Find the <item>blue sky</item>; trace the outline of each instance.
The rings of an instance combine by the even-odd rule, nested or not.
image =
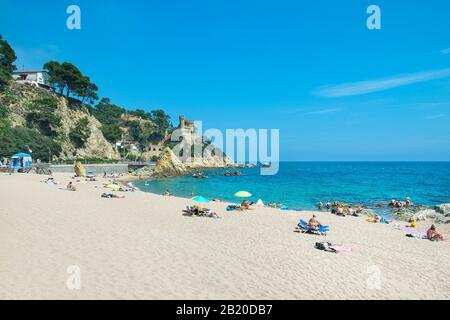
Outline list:
[[[450,160],[450,2],[441,0],[415,1],[354,0],[332,1],[238,1],[234,0],[174,1],[65,1],[61,0],[31,1],[0,0],[0,32],[16,50],[18,56],[17,67],[29,69],[40,68],[49,60],[72,61],[99,86],[101,95],[126,108],[154,109],[163,107],[174,119],[181,113],[190,119],[203,120],[205,128],[280,128],[282,160]],[[371,31],[366,28],[366,8],[372,4],[380,5],[382,12],[382,30]],[[69,31],[66,27],[66,8],[72,4],[80,5],[82,13],[82,30]]]

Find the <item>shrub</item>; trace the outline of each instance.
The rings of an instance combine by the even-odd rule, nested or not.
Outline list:
[[[35,100],[31,103],[29,107],[31,111],[26,117],[27,125],[29,129],[35,128],[39,130],[42,134],[48,137],[57,137],[57,129],[61,124],[61,118],[55,114],[58,104],[58,100],[54,97],[50,95],[46,95],[39,98]]]
[[[91,129],[87,126],[89,125],[89,121],[87,117],[84,117],[77,122],[75,126],[70,132],[69,134],[69,138],[73,144],[74,144],[77,149],[82,148],[84,147],[87,141],[91,134]]]

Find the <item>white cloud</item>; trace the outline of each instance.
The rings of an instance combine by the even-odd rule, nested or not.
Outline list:
[[[428,81],[435,80],[442,78],[449,77],[450,75],[450,69],[443,69],[417,73],[396,75],[388,78],[371,80],[358,82],[335,85],[324,86],[324,87],[318,89],[314,94],[326,98],[362,95],[370,93],[382,91],[411,84]]]

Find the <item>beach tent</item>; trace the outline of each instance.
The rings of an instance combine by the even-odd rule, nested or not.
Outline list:
[[[256,204],[256,206],[260,207],[264,207],[264,203],[263,203],[262,199],[259,199]]]
[[[23,153],[19,153],[12,156],[12,167],[17,168],[28,168],[32,167],[32,156],[29,154]]]

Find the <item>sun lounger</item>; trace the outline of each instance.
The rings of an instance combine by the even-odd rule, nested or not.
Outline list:
[[[311,228],[306,221],[302,220],[301,219],[298,225],[298,229],[303,233],[315,234],[320,235],[325,235],[330,231],[329,226],[321,226],[318,228]]]

